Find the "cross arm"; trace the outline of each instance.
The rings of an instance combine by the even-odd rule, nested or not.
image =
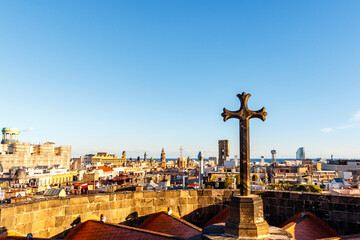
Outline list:
[[[266,120],[267,112],[265,112],[265,107],[263,107],[263,108],[257,111],[250,111],[253,113],[250,115],[253,115],[249,118],[258,118],[262,120],[263,121],[265,121]]]
[[[224,118],[223,119],[224,122],[230,118],[234,118],[241,119],[240,114],[239,116],[239,111],[230,111],[225,108],[223,108],[223,113],[220,115]]]

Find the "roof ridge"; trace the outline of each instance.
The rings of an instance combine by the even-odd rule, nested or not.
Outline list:
[[[144,228],[149,225],[152,221],[153,220],[158,216],[162,214],[169,216],[178,221],[196,230],[197,231],[201,232],[202,230],[202,229],[181,218],[178,218],[178,217],[167,213],[162,211],[162,212],[155,213],[153,214],[147,219],[138,227],[143,228]]]
[[[93,222],[105,224],[121,228],[125,228],[128,229],[142,232],[147,233],[154,235],[160,235],[166,237],[168,237],[172,239],[184,239],[173,235],[157,232],[145,229],[137,228],[138,227],[133,227],[121,224],[111,223],[106,223],[108,222],[103,223],[99,221],[95,220],[87,220]]]

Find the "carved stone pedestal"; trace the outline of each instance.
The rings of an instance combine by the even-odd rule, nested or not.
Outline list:
[[[269,234],[269,227],[268,223],[264,219],[263,208],[263,204],[262,200],[258,195],[254,195],[244,196],[235,195],[231,198],[230,207],[230,217],[226,223],[225,233],[232,236],[239,238],[252,239],[257,239],[266,238]]]

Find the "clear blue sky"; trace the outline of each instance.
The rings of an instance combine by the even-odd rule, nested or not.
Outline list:
[[[120,153],[125,149],[131,157],[142,156],[144,151],[158,159],[162,146],[169,157],[178,157],[180,145],[184,147],[184,154],[195,158],[199,150],[204,150],[205,157],[217,155],[217,143],[219,139],[230,139],[231,157],[238,153],[238,121],[233,119],[223,122],[220,115],[223,107],[237,111],[239,104],[236,94],[244,91],[252,94],[248,104],[254,111],[265,105],[268,115],[265,122],[255,119],[251,119],[251,157],[257,158],[263,155],[269,159],[271,149],[276,149],[280,158],[294,158],[298,147],[305,147],[306,157],[360,157],[360,1],[92,1],[8,1],[0,1],[0,76],[1,102],[0,127],[17,127],[22,130],[21,141],[35,143],[52,141],[59,145],[72,145],[73,156],[100,151]]]

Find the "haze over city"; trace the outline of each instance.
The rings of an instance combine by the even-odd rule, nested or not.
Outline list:
[[[0,73],[2,106],[0,127],[16,127],[21,129],[20,141],[35,143],[51,141],[61,145],[72,145],[72,157],[98,151],[105,151],[118,154],[125,150],[129,157],[143,156],[145,151],[151,156],[159,159],[161,149],[165,148],[167,157],[178,157],[180,145],[184,147],[184,155],[194,158],[201,149],[206,156],[217,156],[218,139],[230,139],[231,157],[238,154],[239,136],[237,120],[230,120],[225,123],[220,115],[224,106],[230,110],[237,110],[240,104],[235,95],[244,91],[253,95],[249,100],[249,109],[257,110],[264,106],[268,114],[265,122],[255,119],[250,120],[251,158],[270,157],[270,150],[276,149],[278,158],[294,158],[297,147],[305,147],[307,157],[311,157],[360,158],[359,137],[360,131],[360,68],[360,30],[354,27],[360,21],[358,1],[345,1],[287,2],[246,2],[230,1],[223,5],[215,1],[197,2],[187,1],[115,2],[75,1],[68,4],[53,1],[42,4],[25,1],[1,1],[0,6]]]

